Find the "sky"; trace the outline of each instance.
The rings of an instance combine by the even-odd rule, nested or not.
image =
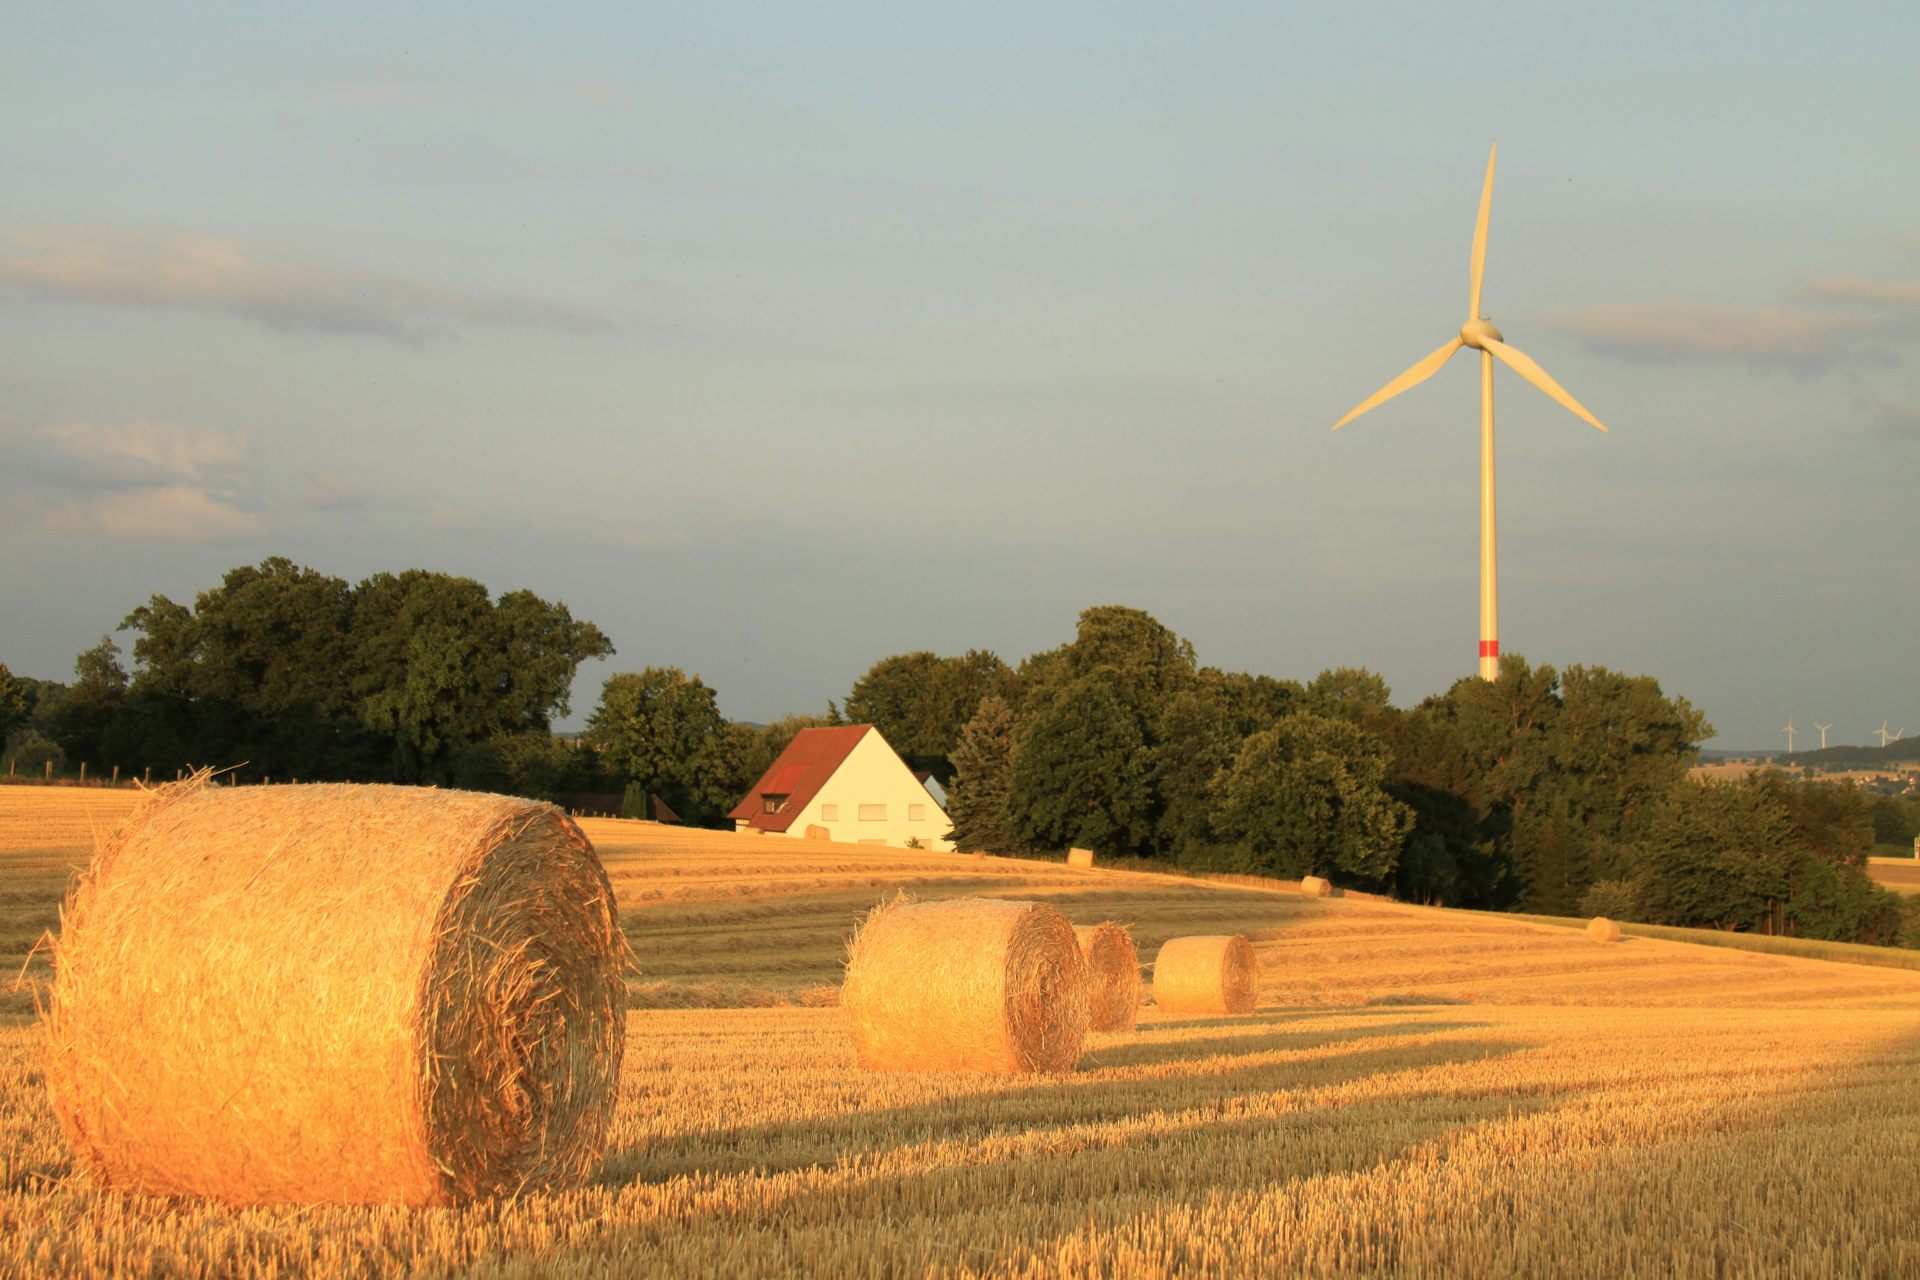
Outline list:
[[[0,662],[50,680],[153,593],[188,602],[230,568],[279,554],[349,580],[416,566],[537,593],[600,625],[619,652],[582,668],[567,725],[578,725],[611,673],[669,664],[702,675],[736,719],[821,710],[885,655],[991,649],[1009,661],[1068,640],[1084,607],[1135,605],[1192,640],[1204,664],[1297,679],[1337,664],[1373,668],[1407,706],[1476,669],[1479,387],[1472,354],[1335,434],[1332,422],[1459,329],[1487,149],[1500,144],[1482,311],[1612,429],[1600,434],[1503,369],[1496,375],[1502,650],[1650,675],[1706,712],[1724,749],[1806,746],[1874,741],[1882,719],[1920,734],[1914,488],[1920,457],[1920,95],[1911,72],[1920,14],[1913,5],[1007,5],[70,5],[0,5]]]

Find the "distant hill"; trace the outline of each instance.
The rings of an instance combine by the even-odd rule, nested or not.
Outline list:
[[[1906,769],[1920,767],[1920,738],[1890,742],[1885,746],[1836,746],[1820,749],[1795,751],[1790,757],[1784,750],[1766,753],[1775,763],[1837,771],[1847,770]]]

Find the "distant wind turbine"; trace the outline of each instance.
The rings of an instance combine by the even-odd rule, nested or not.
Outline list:
[[[1882,725],[1878,730],[1870,732],[1876,732],[1879,736],[1881,740],[1880,745],[1884,748],[1888,743],[1890,737],[1896,740],[1902,735],[1896,734],[1890,734],[1887,727],[1889,722],[1884,719]]]
[[[1781,730],[1788,738],[1788,754],[1794,753],[1794,738],[1796,731],[1795,727],[1791,718],[1790,718],[1786,726]]]
[[[1491,149],[1472,245],[1468,318],[1454,338],[1412,366],[1353,409],[1334,425],[1334,430],[1432,376],[1461,347],[1470,347],[1481,352],[1481,437],[1480,612],[1479,675],[1485,680],[1497,680],[1499,660],[1496,555],[1496,522],[1494,444],[1493,363],[1496,358],[1586,422],[1604,432],[1608,429],[1528,356],[1504,342],[1503,335],[1480,310],[1486,246],[1497,143]]]
[[[1831,724],[1824,725],[1816,723],[1815,728],[1819,731],[1821,738],[1821,750],[1825,750],[1827,746],[1827,733],[1834,726]]]

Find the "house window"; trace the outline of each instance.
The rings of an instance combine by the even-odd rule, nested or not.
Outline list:
[[[921,804],[908,804],[908,821],[913,822],[925,822],[925,806]]]
[[[783,810],[789,797],[784,794],[763,794],[763,812],[767,814],[777,814]]]
[[[821,804],[820,809],[820,818],[822,822],[832,822],[838,820],[838,804]]]
[[[863,822],[874,821],[882,822],[887,820],[886,806],[882,804],[860,804],[858,808],[858,819]]]

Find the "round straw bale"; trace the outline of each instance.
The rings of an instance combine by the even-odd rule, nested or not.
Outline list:
[[[1587,932],[1590,939],[1601,942],[1616,942],[1621,939],[1622,933],[1620,926],[1615,922],[1605,917],[1595,917],[1588,923]]]
[[[1091,1029],[1101,1031],[1132,1030],[1136,1024],[1141,988],[1137,950],[1127,928],[1117,923],[1107,922],[1096,925],[1075,927],[1075,933],[1090,970]]]
[[[1093,850],[1075,847],[1069,850],[1068,865],[1073,868],[1084,869],[1090,869],[1094,866],[1095,855]]]
[[[1077,1064],[1089,1020],[1089,973],[1072,925],[1056,909],[1039,903],[973,898],[918,903],[899,898],[872,910],[852,940],[841,996],[860,1065],[875,1069],[1015,1073],[1068,1071]]]
[[[1329,881],[1323,877],[1309,875],[1303,878],[1300,883],[1300,892],[1308,896],[1319,897],[1326,897],[1330,895],[1332,887]]]
[[[1173,938],[1162,945],[1154,963],[1153,992],[1156,1004],[1162,1012],[1181,1014],[1245,1014],[1255,1009],[1259,964],[1249,941],[1241,935],[1201,935]]]
[[[436,1204],[580,1184],[601,1165],[624,1042],[626,947],[605,871],[581,830],[553,806],[506,797],[393,786],[212,787],[197,779],[160,789],[106,843],[67,899],[46,1023],[49,1096],[80,1164],[102,1183],[140,1193],[201,1195],[238,1203],[315,1202]]]

